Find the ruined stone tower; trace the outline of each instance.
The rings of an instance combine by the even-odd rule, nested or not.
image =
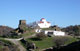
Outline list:
[[[23,30],[24,29],[27,27],[26,22],[26,20],[20,20],[19,23],[19,27],[18,28]]]

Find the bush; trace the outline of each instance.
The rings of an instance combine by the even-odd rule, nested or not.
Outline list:
[[[64,43],[70,40],[68,37],[66,37],[57,36],[53,38],[53,42],[54,42],[56,47],[59,48],[60,46],[66,44]]]
[[[36,35],[37,38],[42,40],[43,39],[47,37],[43,32],[41,32]]]
[[[76,25],[74,26],[69,26],[65,28],[62,28],[62,31],[64,31],[68,33],[68,35],[79,36],[80,36],[80,25]]]
[[[11,42],[7,40],[1,39],[0,40],[0,46],[2,46],[0,49],[0,51],[20,51],[16,45],[15,45]]]

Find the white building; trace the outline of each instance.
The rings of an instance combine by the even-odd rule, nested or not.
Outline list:
[[[47,21],[45,21],[47,20],[43,18],[38,22],[38,26],[41,28],[49,28],[51,25],[51,23]]]
[[[30,26],[34,28],[36,27],[43,28],[49,28],[51,25],[51,23],[47,21],[45,20],[47,19],[42,18],[40,21],[31,23]]]
[[[42,18],[40,21],[31,23],[30,26],[33,28],[35,28],[35,32],[40,33],[40,32],[44,32],[45,35],[52,36],[65,36],[65,32],[63,32],[59,30],[43,30],[40,28],[49,28],[51,25],[51,23],[47,21],[45,20],[47,19]]]
[[[52,36],[65,36],[65,32],[59,31],[50,30],[47,30],[43,31],[45,35]]]

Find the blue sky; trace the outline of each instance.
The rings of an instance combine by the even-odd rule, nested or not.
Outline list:
[[[32,23],[30,22],[38,21],[42,18],[44,18],[48,20],[48,21],[52,23],[53,26],[55,24],[61,27],[65,27],[71,25],[77,25],[75,24],[79,25],[80,23],[80,0],[0,0],[0,25],[5,25],[10,27],[17,28],[18,24],[19,24],[19,20],[22,19],[28,20],[27,21],[27,23]]]

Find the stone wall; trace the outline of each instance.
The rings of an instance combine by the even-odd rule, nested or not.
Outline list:
[[[26,22],[26,20],[20,20],[19,23],[18,29],[19,27],[19,29],[23,29],[27,27]]]

